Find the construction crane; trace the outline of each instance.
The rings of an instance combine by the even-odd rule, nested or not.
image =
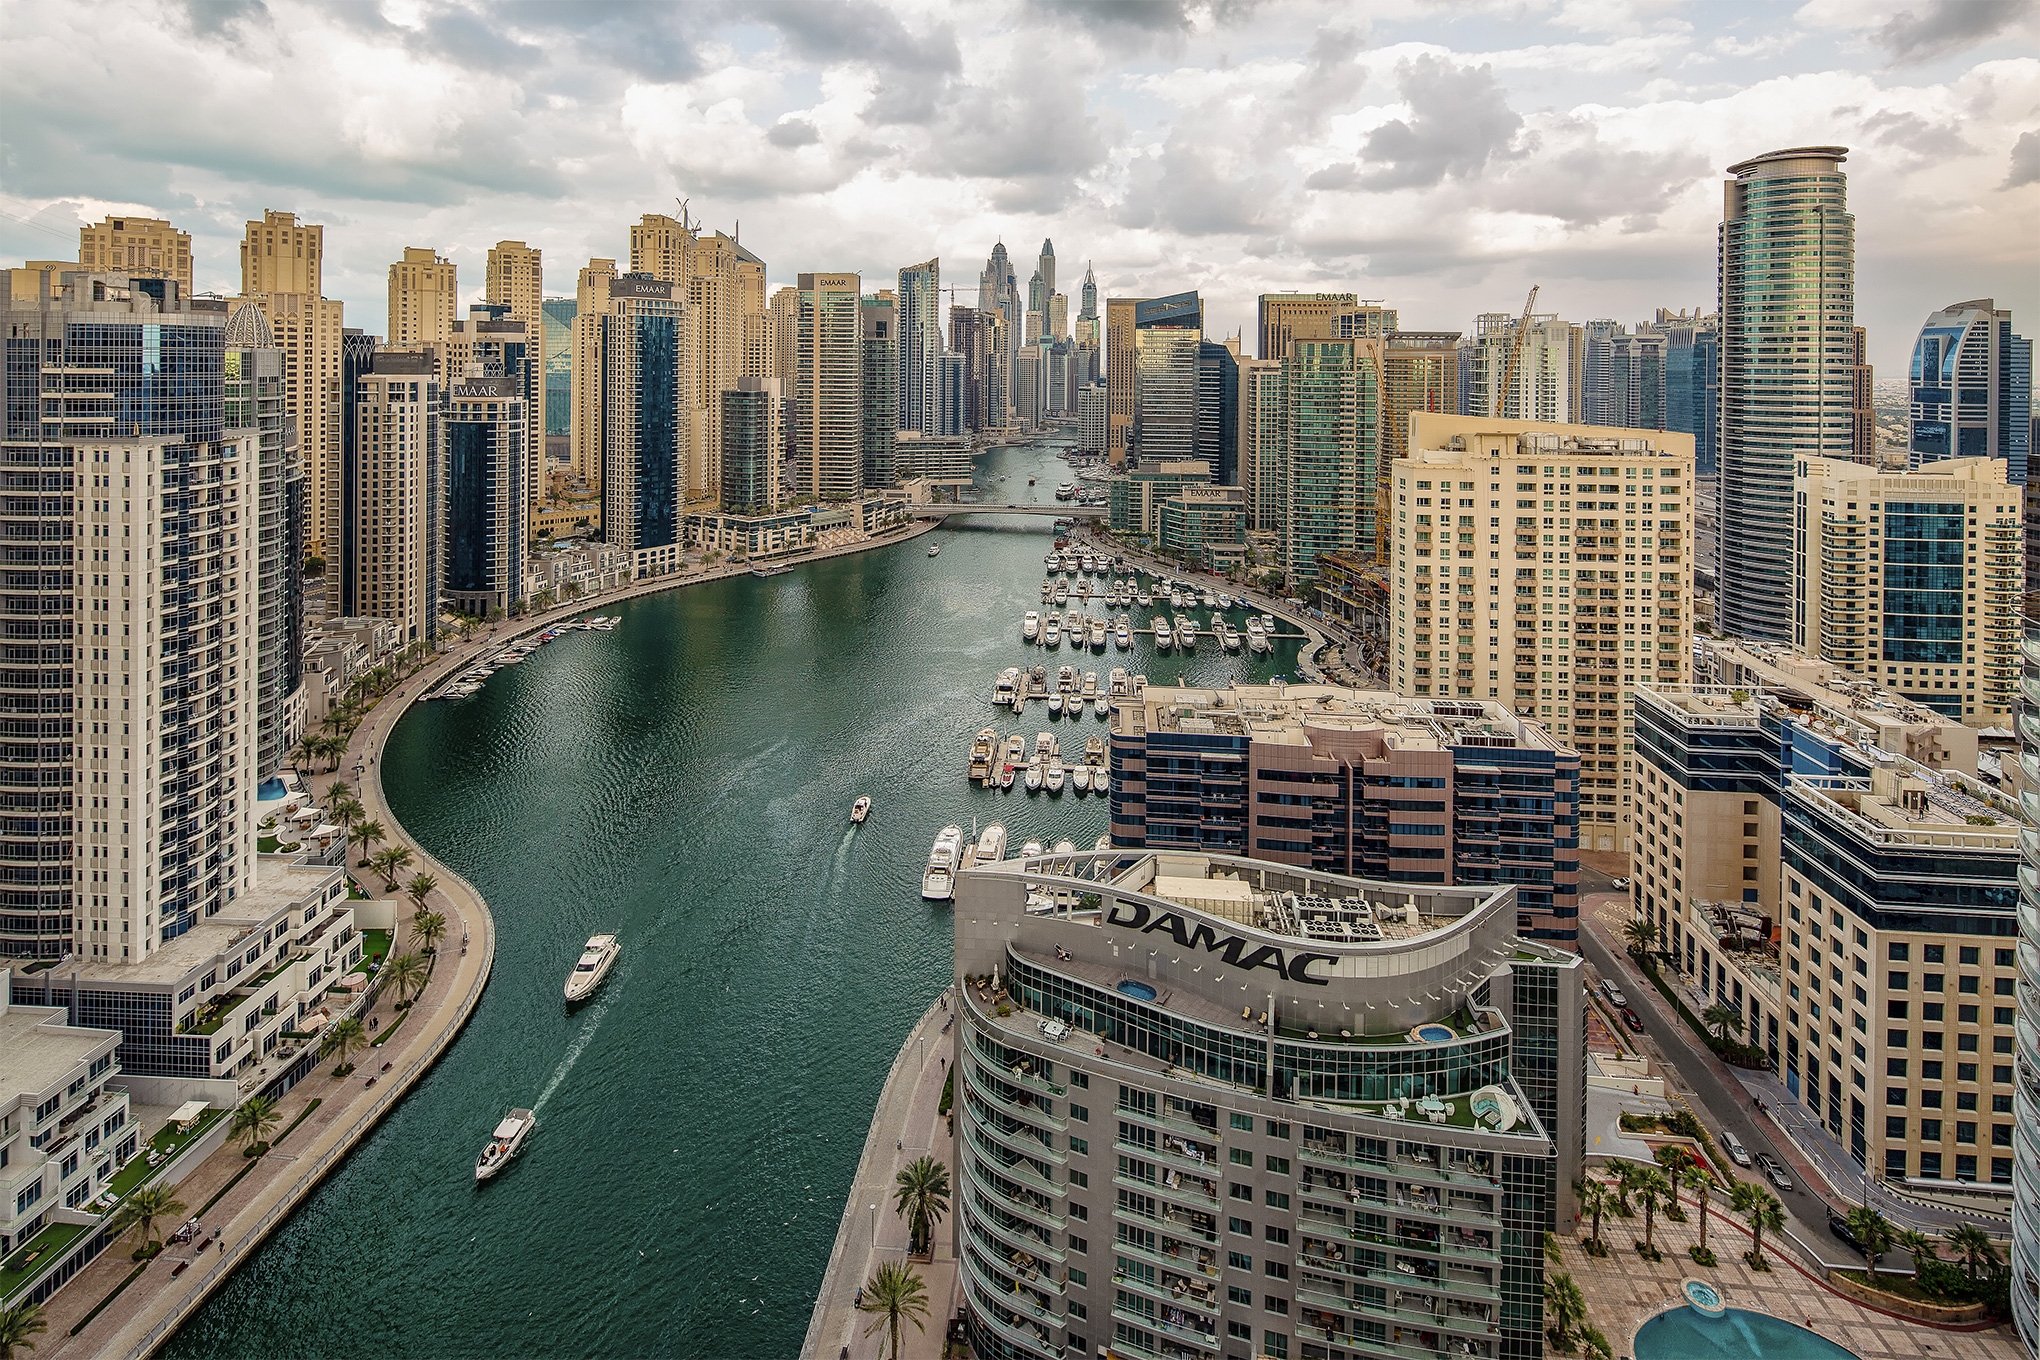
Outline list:
[[[1529,291],[1521,318],[1511,335],[1501,381],[1496,390],[1493,405],[1493,417],[1499,419],[1502,415],[1507,394],[1511,389],[1521,350],[1534,305],[1541,287],[1534,284]]]

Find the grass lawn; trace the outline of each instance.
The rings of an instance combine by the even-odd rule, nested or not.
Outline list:
[[[393,932],[388,930],[363,929],[360,933],[363,943],[363,956],[361,964],[353,971],[360,972],[365,970],[369,964],[382,962],[387,956],[391,947]]]
[[[21,1246],[0,1267],[0,1299],[8,1298],[48,1267],[81,1236],[90,1230],[89,1226],[64,1223],[52,1223]]]

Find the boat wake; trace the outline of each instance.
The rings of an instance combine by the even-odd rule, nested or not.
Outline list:
[[[605,993],[601,1000],[591,1008],[580,1031],[568,1047],[560,1062],[532,1108],[534,1115],[542,1111],[551,1096],[562,1083],[594,1035],[609,1005],[609,994]]]

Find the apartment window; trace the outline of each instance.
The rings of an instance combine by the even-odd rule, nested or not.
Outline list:
[[[1284,1121],[1268,1120],[1266,1124],[1266,1134],[1271,1138],[1286,1140],[1291,1138],[1291,1127],[1289,1123]]]
[[[1229,1112],[1229,1122],[1232,1129],[1248,1132],[1252,1132],[1254,1128],[1254,1119],[1252,1115],[1235,1112]]]
[[[1088,1245],[1086,1239],[1072,1234],[1067,1239],[1069,1250],[1080,1254],[1088,1254]]]
[[[1923,1142],[1939,1142],[1943,1135],[1943,1128],[1942,1121],[1935,1119],[1922,1119],[1920,1126],[1920,1137]],[[1928,1175],[1923,1165],[1922,1175]]]
[[[1288,1299],[1276,1296],[1266,1296],[1264,1303],[1265,1311],[1286,1316],[1288,1312]]]
[[[1252,1259],[1249,1255],[1236,1251],[1228,1251],[1228,1264],[1230,1268],[1250,1271],[1252,1267]]]
[[[1903,1058],[1887,1058],[1887,1076],[1891,1077],[1902,1078],[1906,1077],[1908,1072],[1908,1061]]]
[[[1253,1302],[1253,1296],[1251,1291],[1237,1286],[1228,1286],[1227,1294],[1229,1302],[1236,1305],[1251,1307]]]
[[[1908,1019],[1909,1003],[1903,1000],[1888,1000],[1887,1005],[1887,1017],[1891,1019]]]
[[[1267,1241],[1273,1244],[1284,1246],[1288,1245],[1290,1241],[1290,1232],[1285,1228],[1270,1224],[1266,1225],[1264,1234]]]
[[[1961,946],[1959,950],[1959,963],[1964,966],[1975,966],[1979,964],[1980,951],[1978,947],[1972,946]]]
[[[1956,1143],[1961,1144],[1975,1144],[1977,1123],[1970,1121],[1956,1121]]]
[[[1892,1106],[1904,1106],[1907,1102],[1907,1090],[1902,1087],[1887,1087],[1886,1092],[1886,1104]]]
[[[1264,1263],[1264,1272],[1267,1277],[1287,1281],[1290,1277],[1290,1272],[1287,1264],[1279,1261],[1269,1261]]]
[[[1266,1159],[1266,1170],[1275,1174],[1286,1175],[1291,1174],[1290,1160],[1288,1158],[1269,1155]]]
[[[1958,1006],[1958,1022],[1964,1024],[1978,1024],[1979,1006],[1965,1004]]]
[[[2015,950],[2007,948],[1998,948],[1994,950],[1994,964],[2001,968],[2015,966]]]
[[[1250,1324],[1238,1321],[1229,1320],[1227,1324],[1228,1335],[1233,1338],[1251,1342],[1253,1337],[1253,1328]]]
[[[1945,1009],[1943,1003],[1933,1002],[1923,1003],[1922,1014],[1923,1020],[1937,1023],[1943,1021]]]
[[[1088,1174],[1082,1171],[1072,1169],[1067,1172],[1069,1184],[1079,1188],[1088,1188]]]
[[[1893,942],[1888,944],[1887,956],[1890,961],[1908,961],[1910,956],[1910,944],[1905,942]],[[1894,974],[1895,977],[1900,975]]]
[[[1906,1137],[1906,1119],[1902,1116],[1888,1116],[1886,1120],[1886,1127],[1885,1136],[1888,1140],[1901,1141]]]
[[[1228,1222],[1229,1233],[1249,1237],[1253,1237],[1253,1226],[1250,1221],[1236,1217],[1229,1217]]]
[[[1251,1203],[1254,1197],[1254,1191],[1252,1185],[1240,1183],[1229,1183],[1228,1189],[1229,1197]]]
[[[1922,1069],[1921,1076],[1923,1081],[1941,1081],[1943,1074],[1943,1063],[1936,1061],[1922,1062]]]
[[[1889,990],[1898,991],[1908,990],[1909,984],[1909,973],[1902,971],[1893,971],[1888,973],[1887,986]],[[1902,1005],[1904,1003],[1894,1003]]]
[[[1286,1211],[1290,1209],[1290,1196],[1286,1193],[1268,1190],[1265,1194],[1266,1203],[1268,1207]]]
[[[1926,963],[1945,963],[1945,944],[1925,944],[1923,956]]]
[[[1071,1135],[1068,1140],[1071,1151],[1079,1154],[1088,1155],[1088,1143],[1086,1139]]]
[[[1250,1149],[1234,1148],[1229,1150],[1229,1160],[1232,1164],[1246,1167],[1251,1169],[1254,1164],[1254,1156]]]

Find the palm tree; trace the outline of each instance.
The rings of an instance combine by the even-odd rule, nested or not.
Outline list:
[[[1867,1260],[1869,1277],[1875,1278],[1880,1257],[1890,1251],[1896,1240],[1896,1230],[1882,1212],[1864,1205],[1849,1209],[1847,1222]]]
[[[1894,1244],[1897,1248],[1907,1251],[1913,1260],[1916,1279],[1922,1274],[1924,1263],[1928,1260],[1939,1261],[1938,1253],[1933,1241],[1926,1233],[1916,1229],[1903,1229],[1895,1235]]]
[[[1546,1276],[1545,1285],[1544,1309],[1548,1334],[1556,1346],[1568,1350],[1577,1331],[1586,1321],[1586,1304],[1582,1290],[1575,1279],[1569,1273],[1557,1273]]]
[[[353,834],[362,847],[365,864],[374,844],[386,840],[386,829],[379,820],[367,820],[355,827]]]
[[[429,894],[438,887],[438,879],[429,873],[421,873],[414,876],[406,887],[406,891],[416,907],[422,909]]]
[[[325,797],[330,801],[336,801],[352,796],[352,787],[345,779],[336,779],[329,782],[325,791]]]
[[[446,934],[446,921],[442,914],[422,911],[413,917],[412,928],[413,937],[422,942],[427,953],[436,953],[436,945]]]
[[[350,830],[361,820],[365,811],[364,806],[350,795],[344,795],[330,802],[329,813],[339,825]]]
[[[929,1251],[934,1226],[949,1209],[950,1179],[946,1166],[931,1156],[923,1156],[899,1172],[896,1178],[896,1211],[908,1221],[912,1253],[919,1254]]]
[[[1592,1228],[1591,1240],[1600,1243],[1602,1217],[1610,1207],[1611,1195],[1606,1184],[1590,1177],[1576,1184],[1581,1210],[1590,1216]]]
[[[1740,1034],[1744,1024],[1743,1016],[1739,1010],[1716,1003],[1703,1010],[1701,1018],[1703,1025],[1720,1041],[1726,1044],[1730,1030]]]
[[[1544,1235],[1544,1251],[1547,1262],[1554,1265],[1563,1265],[1562,1245],[1558,1236],[1555,1232],[1547,1231]]]
[[[313,734],[306,733],[299,741],[293,749],[293,757],[296,762],[306,765],[311,764],[317,755],[316,738]]]
[[[1638,1168],[1635,1164],[1627,1162],[1614,1162],[1613,1167],[1616,1177],[1614,1185],[1614,1210],[1624,1217],[1631,1217],[1634,1211],[1628,1199],[1635,1188]]]
[[[1635,1177],[1635,1192],[1641,1201],[1646,1221],[1646,1234],[1643,1245],[1646,1256],[1654,1253],[1654,1220],[1656,1210],[1664,1200],[1669,1188],[1667,1178],[1663,1172],[1654,1167],[1640,1168]]]
[[[1636,916],[1624,925],[1624,936],[1629,942],[1629,954],[1639,959],[1648,955],[1658,938],[1658,929],[1654,922],[1643,916]]]
[[[1782,1231],[1785,1222],[1782,1205],[1770,1191],[1757,1184],[1738,1181],[1732,1193],[1732,1205],[1736,1212],[1748,1217],[1753,1233],[1753,1246],[1750,1255],[1753,1264],[1764,1261],[1762,1246],[1762,1235],[1765,1230]]]
[[[1696,1160],[1686,1148],[1675,1145],[1659,1148],[1654,1156],[1669,1182],[1671,1207],[1678,1208],[1678,1188],[1681,1177],[1689,1174],[1697,1165]]]
[[[377,853],[371,860],[371,866],[385,879],[385,892],[396,892],[399,873],[410,864],[414,854],[408,847],[392,845]]]
[[[424,958],[415,952],[408,952],[390,961],[386,966],[391,981],[398,990],[400,1005],[407,1005],[412,994],[421,992],[429,979],[429,968]]]
[[[339,1062],[335,1070],[335,1076],[343,1076],[352,1069],[348,1060],[349,1054],[365,1044],[367,1039],[366,1031],[359,1018],[347,1017],[333,1025],[322,1042],[322,1055],[337,1054]]]
[[[1707,1213],[1711,1193],[1717,1185],[1713,1175],[1706,1167],[1696,1165],[1687,1175],[1695,1190],[1699,1223],[1699,1248],[1702,1253],[1707,1252]]]
[[[243,1146],[244,1155],[252,1155],[258,1147],[266,1151],[269,1135],[281,1121],[276,1100],[261,1096],[254,1096],[241,1103],[232,1114],[229,1127],[229,1137]]]
[[[1947,1232],[1945,1236],[1957,1259],[1963,1263],[1968,1278],[1973,1284],[1980,1268],[1997,1265],[2000,1259],[1997,1247],[1982,1229],[1972,1224],[1965,1224]]]
[[[865,1286],[858,1310],[877,1315],[866,1335],[876,1334],[882,1330],[888,1334],[891,1360],[899,1360],[902,1320],[911,1320],[918,1330],[925,1332],[925,1324],[922,1320],[928,1313],[928,1299],[924,1282],[906,1263],[889,1261],[879,1264]]]
[[[156,1240],[155,1226],[157,1219],[175,1219],[186,1213],[188,1207],[177,1198],[173,1188],[166,1184],[143,1185],[131,1193],[116,1216],[112,1228],[115,1239],[124,1236],[131,1230],[139,1229],[142,1248],[145,1252],[152,1240]]]
[[[16,1350],[32,1350],[36,1347],[29,1337],[47,1332],[41,1304],[23,1303],[0,1310],[0,1360],[13,1360]]]

